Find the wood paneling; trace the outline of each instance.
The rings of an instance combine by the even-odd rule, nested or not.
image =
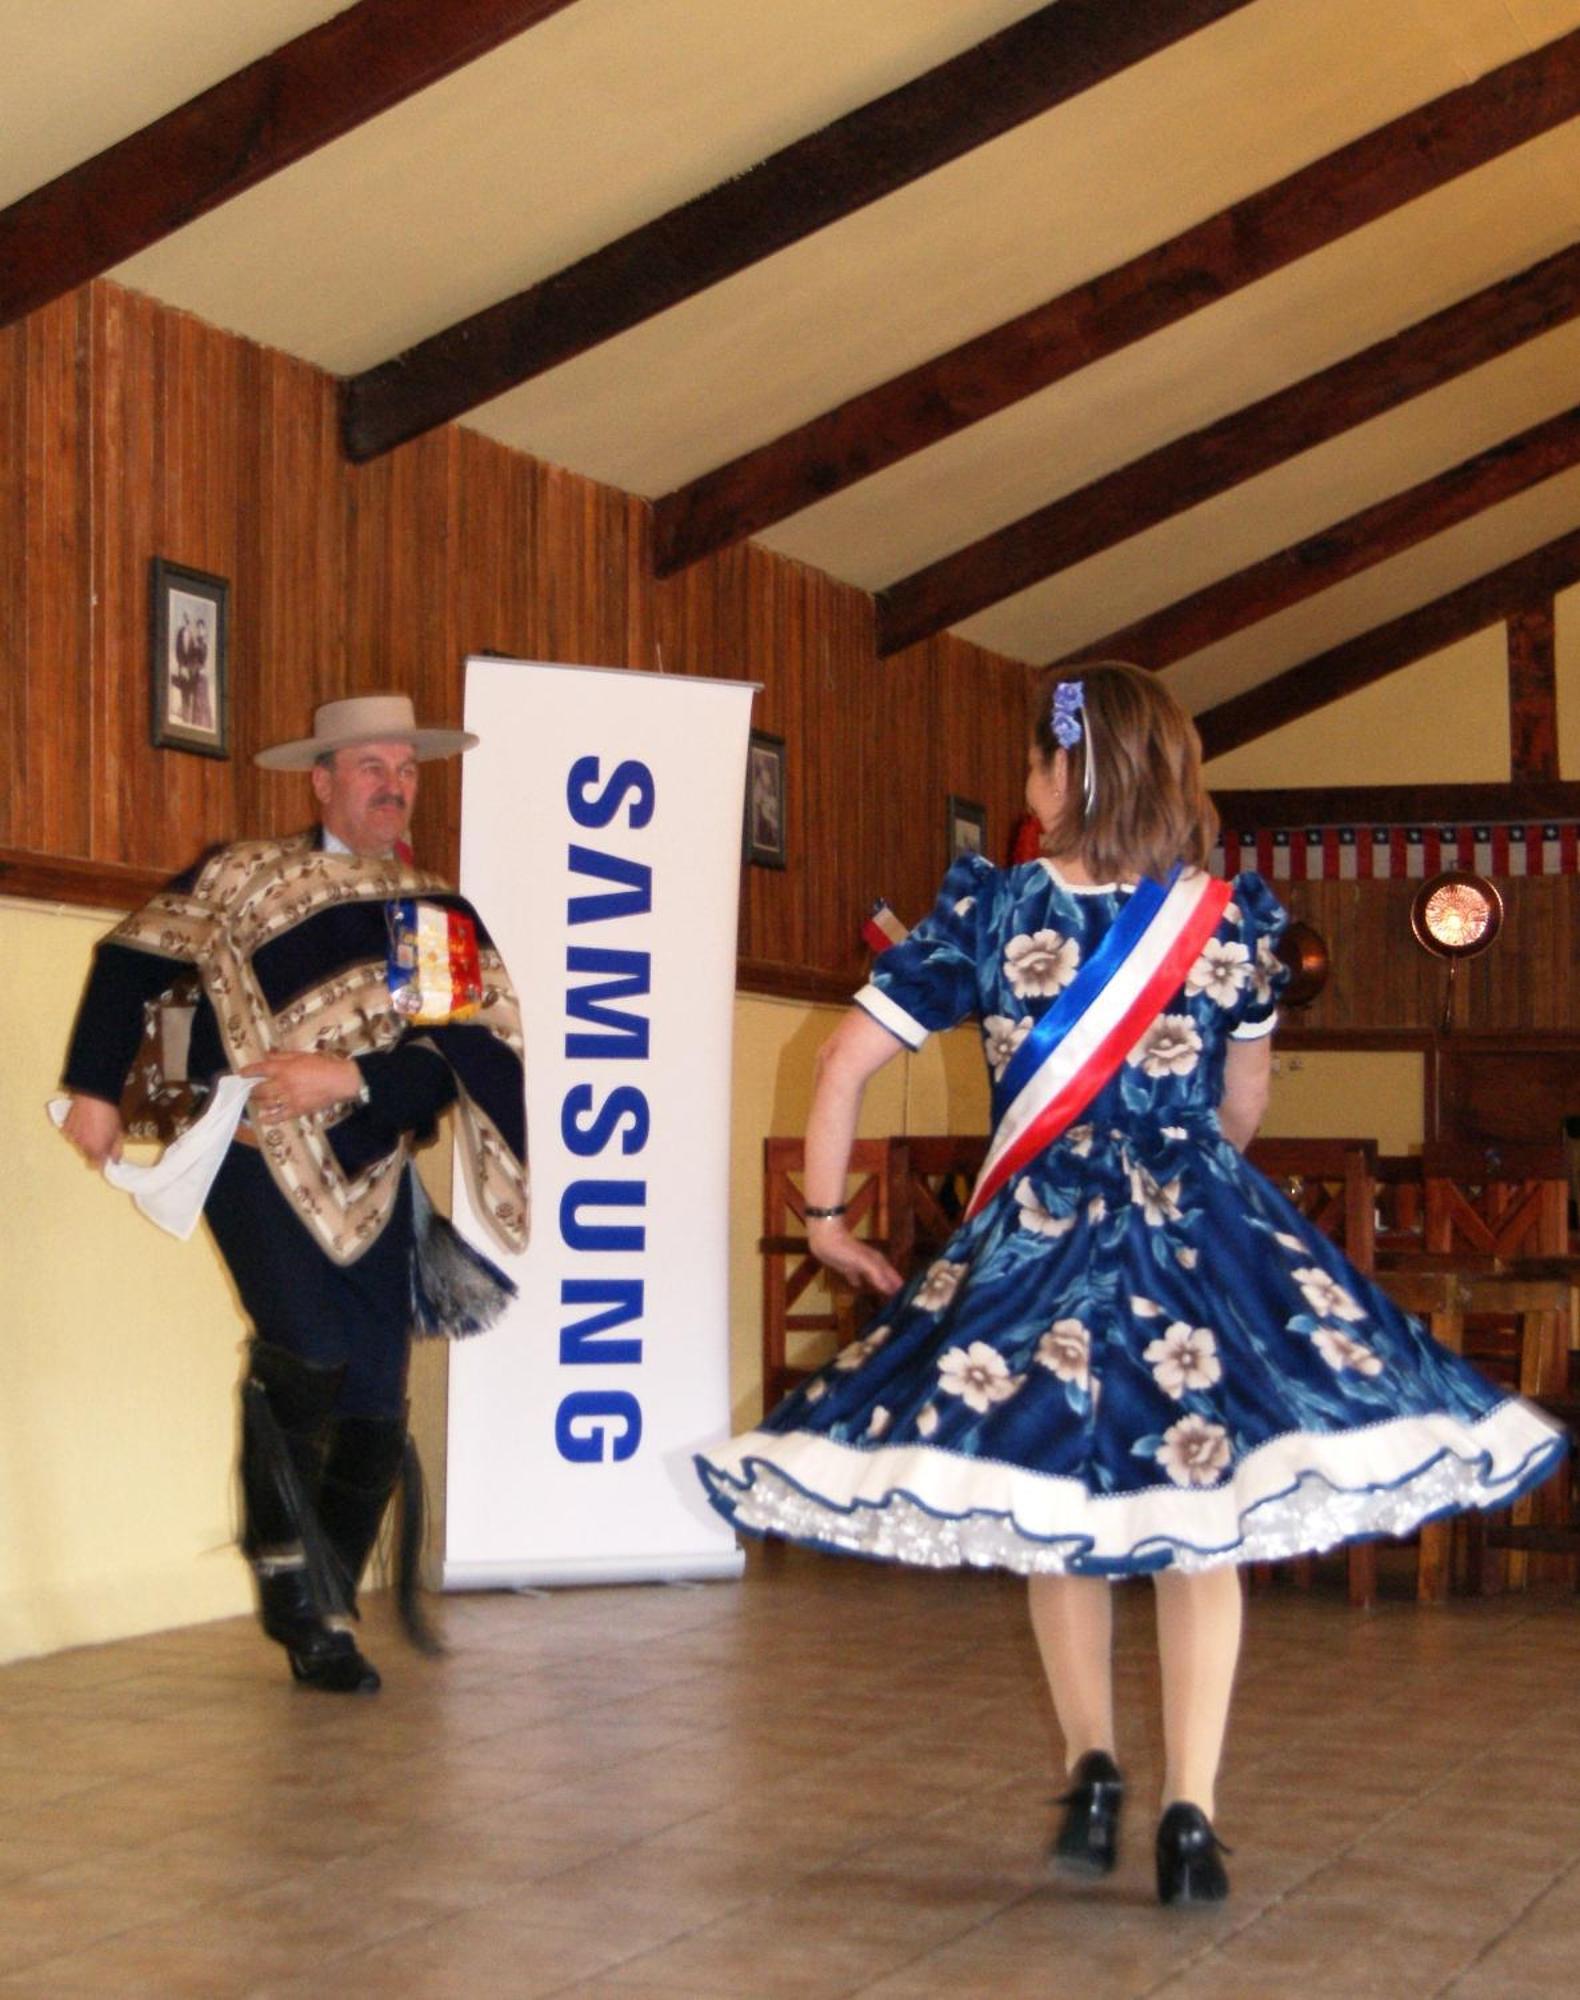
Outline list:
[[[1325,881],[1274,885],[1292,913],[1317,927],[1329,945],[1331,969],[1328,987],[1309,1007],[1287,1014],[1287,1024],[1302,1037],[1329,1032],[1346,1038],[1359,1034],[1378,1047],[1382,1037],[1430,1037],[1441,1021],[1448,968],[1415,944],[1409,921],[1410,906],[1419,884],[1409,879],[1380,882]],[[1461,964],[1456,983],[1454,1031],[1498,1035],[1580,1030],[1580,986],[1573,974],[1580,946],[1580,878],[1562,876],[1502,879],[1505,921],[1497,942],[1480,957]]]
[[[663,584],[653,583],[647,506],[453,427],[357,469],[338,456],[334,382],[306,365],[243,343],[101,281],[0,334],[0,547],[12,585],[0,595],[0,893],[125,902],[211,841],[302,824],[309,810],[301,778],[255,770],[251,751],[304,729],[314,703],[345,690],[402,686],[438,721],[460,718],[462,658],[473,651],[760,680],[756,721],[787,739],[790,868],[742,871],[742,978],[761,990],[838,998],[865,972],[857,928],[872,898],[885,894],[907,922],[926,911],[945,863],[945,796],[958,792],[988,806],[990,851],[1002,854],[1018,812],[1028,687],[1025,671],[944,634],[889,662],[876,658],[870,597],[750,544],[719,553]],[[1328,992],[1288,1024],[1298,1035],[1429,1037],[1442,1010],[1443,972],[1408,936],[1410,882],[1289,884],[1287,901],[1328,938],[1335,970]],[[147,563],[155,552],[232,578],[232,759],[221,763],[148,743]],[[1580,1029],[1580,883],[1547,877],[1504,883],[1509,917],[1495,950],[1462,971],[1459,1023],[1489,1032]],[[416,824],[420,851],[453,868],[461,766],[430,766]]]
[[[953,791],[984,802],[994,851],[1006,845],[1020,798],[1027,671],[945,636],[891,665],[875,658],[870,597],[753,546],[732,551],[663,586],[653,582],[649,506],[452,426],[356,469],[339,457],[335,384],[329,377],[100,280],[0,334],[0,547],[14,585],[0,596],[0,717],[7,761],[0,805],[0,892],[125,902],[213,841],[303,824],[310,807],[301,777],[257,771],[255,748],[304,732],[314,704],[341,692],[401,687],[436,721],[460,719],[462,661],[469,651],[760,680],[757,723],[787,738],[791,866],[743,871],[742,974],[766,990],[838,997],[864,976],[859,922],[880,893],[910,922],[927,909],[943,867],[945,796]],[[219,762],[149,745],[147,572],[154,553],[231,579],[231,759]],[[461,765],[428,766],[414,830],[420,852],[448,870],[456,863]]]
[[[1517,611],[1507,620],[1508,644],[1511,762],[1514,779],[1550,782],[1558,778],[1557,688],[1554,602],[1548,599]]]
[[[1223,827],[1244,835],[1268,829],[1305,829],[1326,827],[1439,826],[1498,823],[1525,824],[1580,819],[1580,783],[1553,778],[1432,785],[1390,785],[1242,790],[1212,788]]]

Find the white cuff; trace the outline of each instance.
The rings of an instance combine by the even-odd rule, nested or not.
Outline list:
[[[1248,1041],[1264,1038],[1272,1033],[1278,1024],[1279,1015],[1277,1009],[1263,1021],[1241,1025],[1230,1031],[1230,1039]]]
[[[932,1032],[920,1024],[872,981],[853,996],[855,1004],[912,1051],[920,1049]]]

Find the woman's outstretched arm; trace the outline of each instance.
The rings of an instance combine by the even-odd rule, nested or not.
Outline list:
[[[809,1207],[835,1207],[844,1203],[846,1175],[863,1095],[868,1080],[900,1051],[903,1045],[860,1008],[851,1008],[818,1053],[814,1094],[805,1137],[805,1189]],[[808,1244],[819,1261],[853,1283],[888,1297],[902,1286],[902,1276],[877,1249],[854,1236],[841,1217],[808,1220]]]

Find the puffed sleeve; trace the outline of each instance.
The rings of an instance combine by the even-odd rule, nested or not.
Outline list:
[[[1236,879],[1232,909],[1238,912],[1238,940],[1248,952],[1249,977],[1229,1015],[1231,1039],[1255,1040],[1272,1032],[1278,1021],[1277,998],[1290,977],[1288,969],[1275,955],[1275,947],[1288,922],[1288,914],[1259,873],[1244,873]]]
[[[869,983],[854,996],[856,1004],[909,1048],[919,1049],[931,1033],[954,1025],[977,1009],[978,1000],[978,939],[985,906],[999,873],[983,856],[967,854],[959,857],[947,873],[932,911],[914,927],[906,939],[881,954],[875,962]]]

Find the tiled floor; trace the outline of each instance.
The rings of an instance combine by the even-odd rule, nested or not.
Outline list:
[[[1167,1996],[1518,2000],[1580,1994],[1580,1609],[1571,1598],[1526,1596],[1417,1611],[1400,1581],[1376,1615],[1351,1614],[1334,1587],[1256,1595],[1220,1812],[1235,1892],[1221,1908],[1166,1913],[1153,1902],[1148,1864],[1158,1748],[1146,1586],[1123,1592],[1117,1659],[1133,1807],[1127,1854],[1110,1884],[1078,1890],[1044,1876],[1040,1856],[1052,1818],[1049,1728],[1018,1586],[997,1577],[913,1575],[809,1557],[756,1555],[744,1584],[460,1598],[443,1607],[452,1651],[439,1663],[404,1654],[375,1601],[367,1644],[387,1673],[377,1700],[336,1700],[293,1689],[248,1622],[229,1622],[0,1669],[0,1996],[300,2000],[674,2000],[677,1994],[775,2000]]]

